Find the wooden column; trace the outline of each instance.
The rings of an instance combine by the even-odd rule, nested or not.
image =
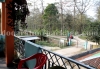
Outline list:
[[[5,2],[2,3],[1,16],[1,34],[4,34],[5,36],[5,30],[6,28],[5,27],[6,23],[5,20],[6,22],[5,17],[5,10],[6,10],[5,6]]]
[[[11,12],[13,11],[8,10],[7,6],[11,6],[7,4],[11,3],[9,2],[12,2],[12,0],[6,0],[6,1],[6,3],[5,1],[6,5],[5,9],[6,7],[6,12],[5,16],[6,20],[5,19],[6,23],[6,31],[5,29],[6,33],[5,32],[6,38],[5,36],[6,40],[6,63],[8,67],[10,66],[14,57],[14,34],[13,31],[14,33],[13,29],[7,24],[11,21],[9,20],[13,20],[7,17],[11,15],[12,14],[7,13],[10,11]]]

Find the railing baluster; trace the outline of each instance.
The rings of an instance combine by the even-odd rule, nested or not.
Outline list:
[[[46,68],[47,66],[47,64],[45,64],[44,67],[44,69],[48,69]]]
[[[52,63],[51,67],[54,66],[54,63]]]
[[[50,68],[50,61],[48,59],[48,68]]]
[[[68,61],[69,65],[70,65],[71,69],[73,69],[73,66],[72,66],[70,61]]]

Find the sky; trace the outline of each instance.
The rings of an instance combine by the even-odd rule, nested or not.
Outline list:
[[[96,19],[96,10],[92,9],[90,9],[86,12],[89,17],[94,17],[92,18]]]
[[[91,17],[95,18],[96,14],[95,10],[96,8],[92,6],[92,8],[91,6],[87,12],[86,12],[89,17]],[[33,8],[34,4],[37,4],[38,7],[39,5],[41,9],[41,0],[27,0],[28,4],[29,3],[31,2],[33,6],[29,6],[29,9],[33,9],[34,7]],[[45,8],[46,7],[48,3],[52,3],[60,1],[60,0],[43,0],[43,4]],[[1,2],[0,4],[0,9],[1,7]],[[64,1],[66,0],[61,0],[63,1]],[[70,0],[70,1],[71,1],[72,0]],[[96,1],[97,0],[95,0],[95,1]],[[67,3],[67,2],[66,1],[66,3]],[[35,7],[36,7],[36,6],[35,5]]]
[[[95,10],[96,8],[95,7],[91,6],[88,11],[86,12],[89,17],[93,17],[95,19],[95,15],[96,15]],[[43,0],[43,5],[44,5],[44,7],[46,7],[48,3],[54,3],[54,2],[57,2],[60,1],[60,0]],[[29,2],[31,1],[31,3],[33,3],[33,6],[34,6],[34,4],[37,4],[37,6],[41,6],[41,0],[27,0]],[[69,1],[67,0],[67,1],[66,0],[61,0],[65,2],[66,1],[67,4],[69,3],[67,1]],[[32,7],[30,9],[32,9]],[[71,0],[70,0],[71,1]],[[94,0],[93,0],[94,1]],[[96,1],[96,0],[95,1]],[[35,2],[35,3],[34,3]],[[64,4],[63,4],[64,5]],[[36,7],[36,6],[35,7]],[[41,7],[40,7],[41,8]]]

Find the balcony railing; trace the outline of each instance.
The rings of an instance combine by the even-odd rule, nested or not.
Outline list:
[[[61,66],[65,68],[66,69],[96,69],[88,65],[86,65],[77,61],[72,59],[58,54],[51,51],[45,49],[39,45],[33,43],[29,41],[22,40],[21,38],[15,37],[15,50],[20,54],[21,58],[25,58],[31,55],[36,53],[41,52],[47,55],[48,57],[48,59],[46,63],[43,67],[43,69],[47,69],[53,66]],[[34,63],[33,61],[29,61],[28,63],[27,61],[27,66],[30,67],[31,67],[31,64],[33,67]]]

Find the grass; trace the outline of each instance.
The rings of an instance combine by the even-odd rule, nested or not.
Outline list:
[[[93,42],[95,42],[95,38],[92,37],[94,36],[90,36],[82,35],[78,37],[84,40],[87,40]]]
[[[52,42],[42,41],[38,41],[35,43],[43,46],[53,47],[60,47],[62,49],[68,47],[66,48],[76,45],[72,42],[70,46],[64,45],[65,46],[61,45],[59,46],[59,44],[56,44]]]
[[[45,41],[39,41],[35,43],[43,46],[55,47],[58,47],[58,45],[56,44]]]
[[[84,40],[87,40],[87,36],[83,35],[85,36],[80,35],[82,36],[80,36],[78,37]]]

